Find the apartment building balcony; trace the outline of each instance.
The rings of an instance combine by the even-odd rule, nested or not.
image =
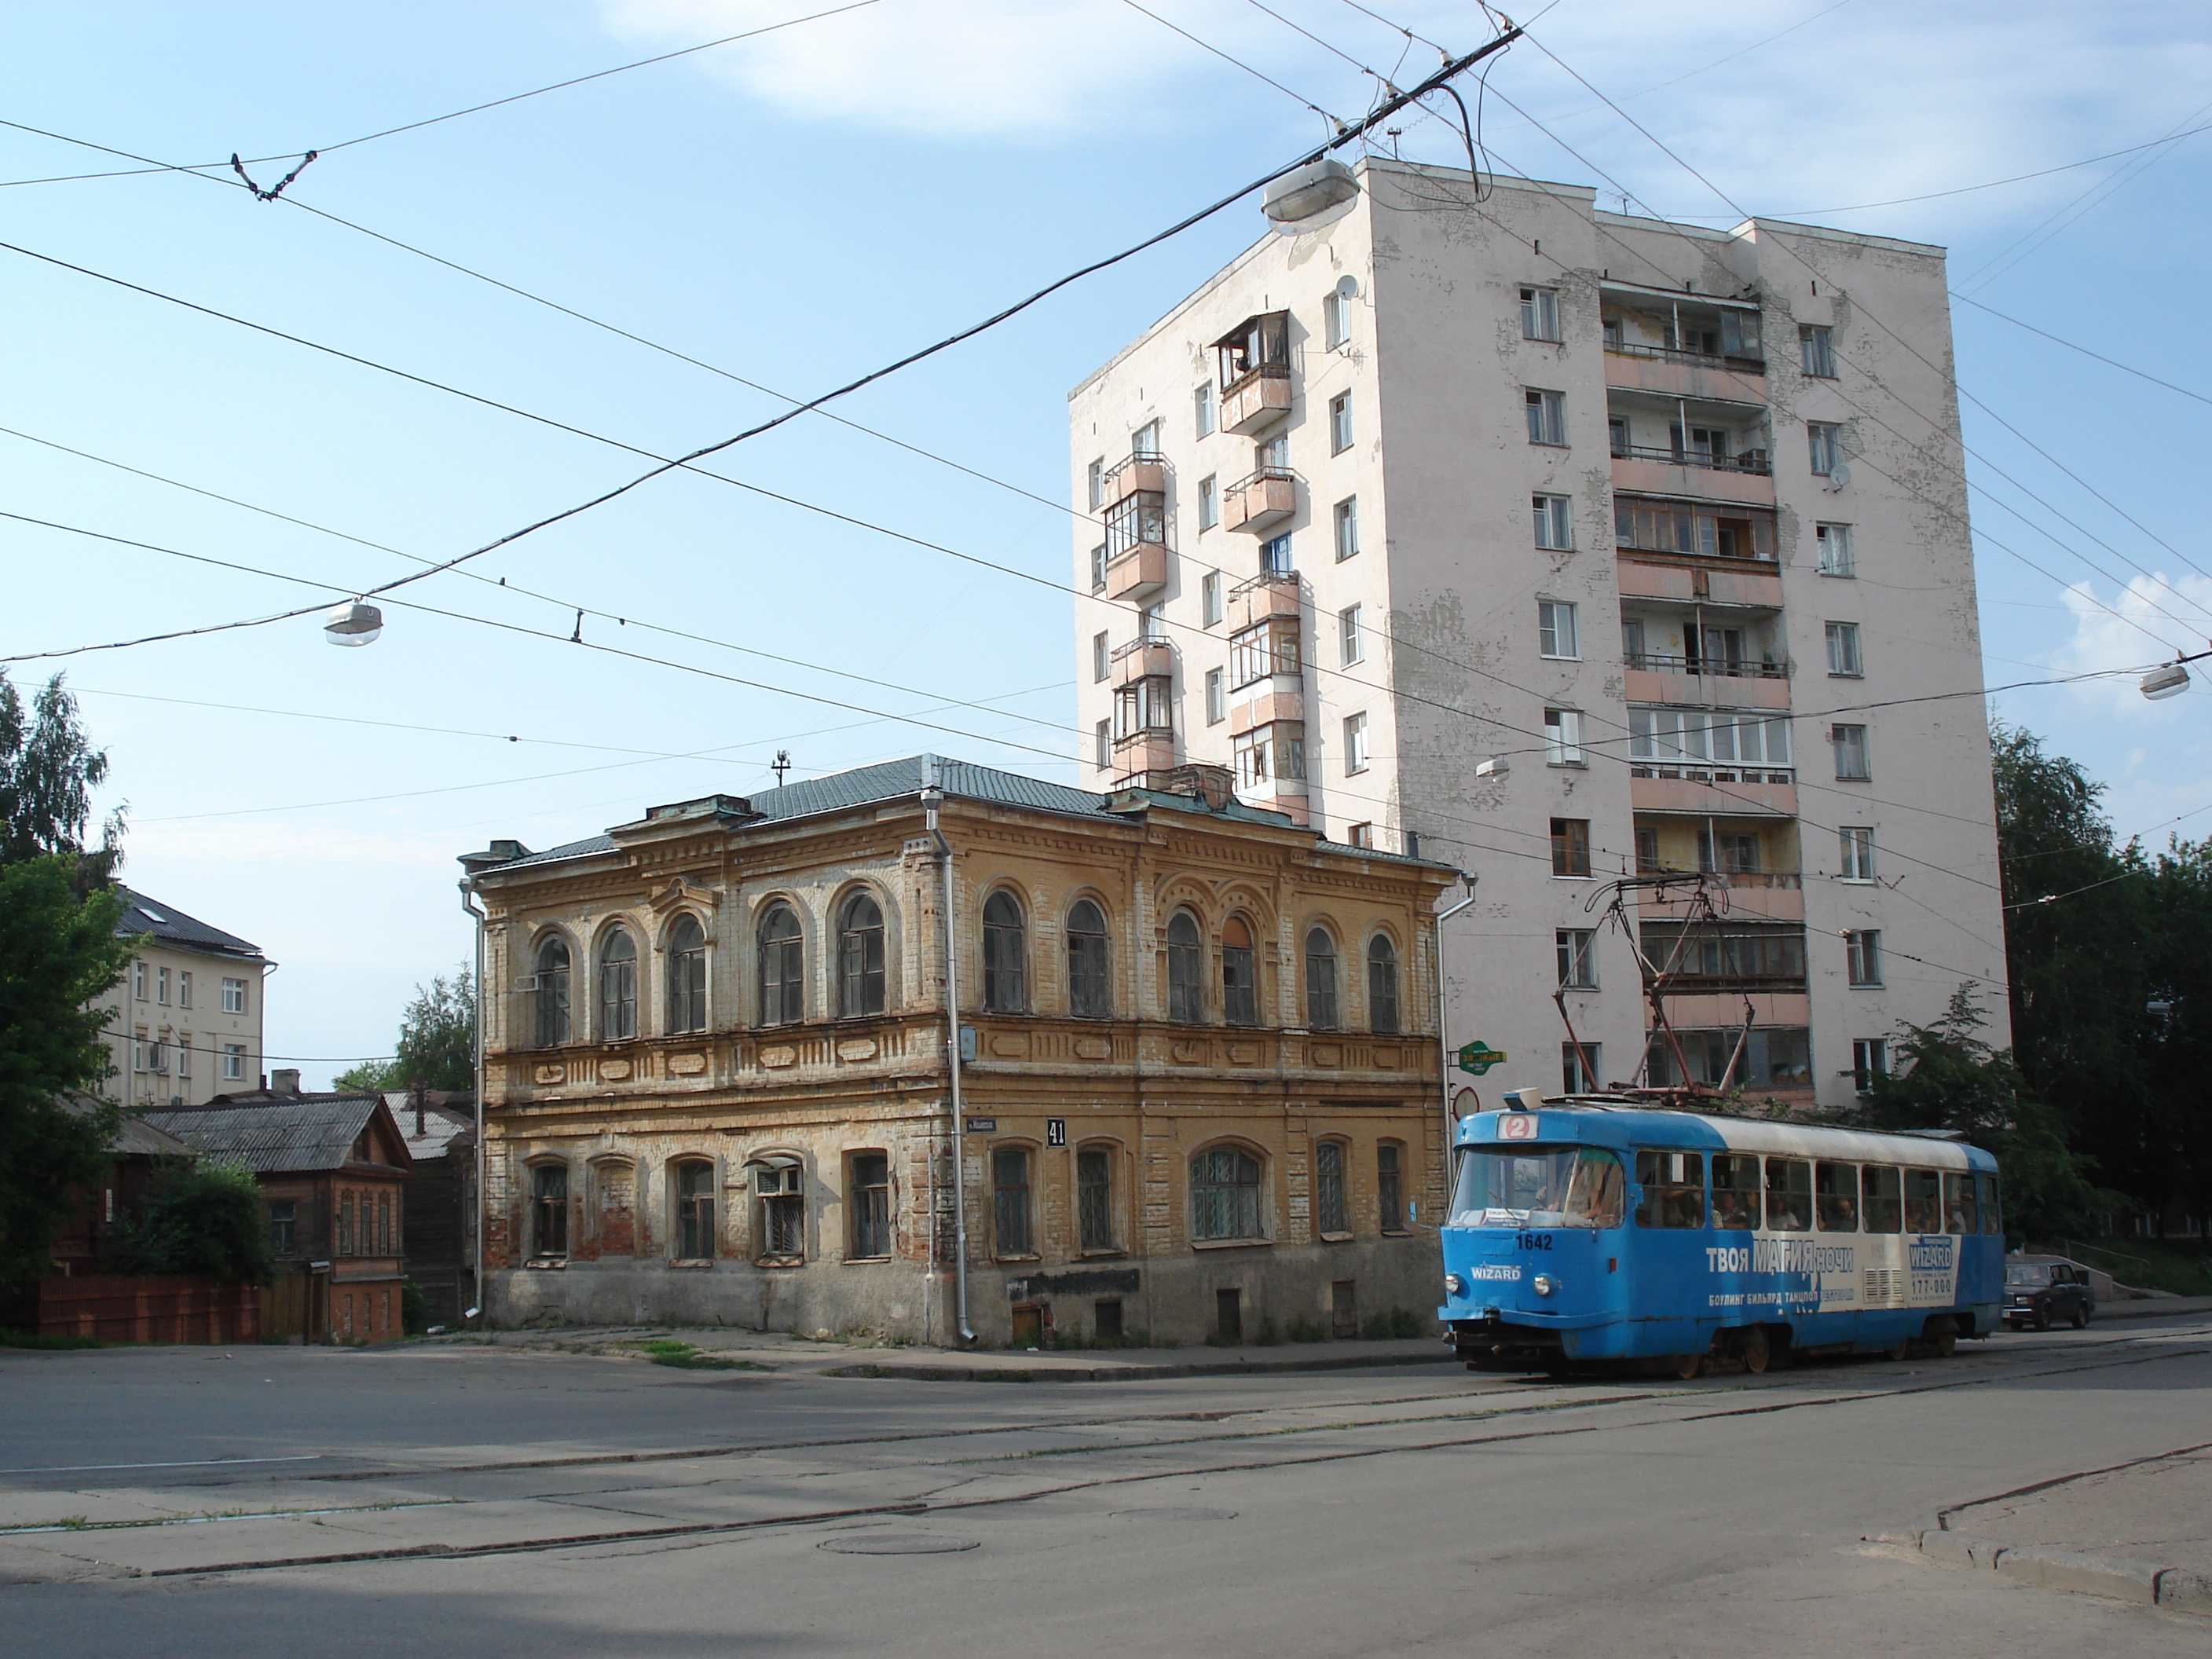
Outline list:
[[[1761,401],[1766,397],[1763,359],[1673,349],[1613,338],[1609,334],[1604,346],[1604,371],[1608,388],[1687,399],[1718,399],[1743,402]]]
[[[1174,666],[1174,648],[1165,638],[1140,636],[1115,648],[1111,656],[1114,682],[1118,688],[1143,679],[1171,678]]]
[[[1234,633],[1277,617],[1298,617],[1303,605],[1300,580],[1294,572],[1266,572],[1232,588],[1228,597],[1228,625]]]
[[[1665,998],[1668,1020],[1679,1031],[1701,1028],[1732,1033],[1741,1030],[1745,1018],[1744,1006],[1747,992],[1705,994],[1689,991]],[[1754,1027],[1806,1028],[1810,1024],[1809,995],[1802,989],[1795,991],[1754,989],[1747,993],[1753,1004]]]
[[[1123,787],[1149,773],[1166,770],[1175,766],[1176,745],[1172,731],[1162,729],[1140,729],[1124,735],[1115,735],[1112,746],[1113,760],[1119,781],[1116,787]]]
[[[1662,764],[1636,762],[1631,765],[1631,805],[1635,813],[1744,816],[1749,814],[1793,818],[1798,814],[1794,769],[1785,768]]]
[[[1625,693],[1630,703],[1716,703],[1756,709],[1786,710],[1791,705],[1788,664],[1718,663],[1668,653],[1643,652],[1625,655]]]
[[[1723,559],[1623,545],[1618,547],[1617,586],[1621,598],[1674,601],[1685,605],[1704,605],[1778,611],[1783,606],[1783,586],[1778,568],[1767,561]]]
[[[1279,311],[1250,316],[1212,344],[1218,360],[1221,430],[1247,435],[1286,416],[1293,404],[1289,344],[1289,313]]]
[[[1295,673],[1273,675],[1236,691],[1228,713],[1231,737],[1241,737],[1260,727],[1279,722],[1297,722],[1302,726],[1306,716],[1303,677]]]
[[[1224,495],[1222,528],[1256,534],[1268,534],[1295,515],[1297,504],[1297,476],[1286,469],[1265,468],[1229,486]]]
[[[1802,875],[1795,871],[1708,872],[1704,879],[1717,910],[1728,917],[1802,924],[1805,919]],[[1681,887],[1640,890],[1637,897],[1640,919],[1654,921],[1691,921],[1691,885],[1686,882]]]
[[[1133,454],[1104,474],[1103,504],[1109,511],[1133,495],[1146,493],[1164,499],[1168,484],[1168,465],[1164,459],[1158,455]]]
[[[1143,602],[1165,590],[1169,577],[1169,556],[1166,546],[1158,543],[1139,543],[1121,554],[1109,556],[1106,568],[1107,583],[1104,595],[1109,599]]]
[[[1772,507],[1776,499],[1769,455],[1762,447],[1723,456],[1650,446],[1621,445],[1612,449],[1612,483],[1617,492],[1657,494]]]

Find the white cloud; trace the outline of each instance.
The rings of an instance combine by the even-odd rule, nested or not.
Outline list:
[[[2190,574],[2172,580],[2162,575],[2136,577],[2111,600],[2104,600],[2087,580],[2068,586],[2063,597],[2074,621],[2074,633],[2056,654],[2053,665],[2062,673],[2075,674],[2118,670],[2136,671],[2082,682],[2071,689],[2082,701],[2108,714],[2141,720],[2181,713],[2193,725],[2201,723],[2203,675],[2190,693],[2168,703],[2151,703],[2137,691],[2136,675],[2145,666],[2174,654],[2159,641],[2180,641],[2183,649],[2204,648],[2193,634],[2212,630],[2212,579]]]

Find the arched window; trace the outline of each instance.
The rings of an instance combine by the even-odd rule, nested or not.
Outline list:
[[[1368,998],[1370,1030],[1378,1034],[1397,1034],[1401,1030],[1397,964],[1395,947],[1387,937],[1377,934],[1368,947]]]
[[[1116,1236],[1114,1211],[1114,1148],[1100,1145],[1079,1148],[1076,1158],[1079,1249],[1086,1252],[1111,1250],[1115,1248]]]
[[[1205,1017],[1203,948],[1198,922],[1188,910],[1179,910],[1171,917],[1167,929],[1168,960],[1169,1019],[1182,1023],[1201,1023]]]
[[[1334,939],[1327,929],[1317,927],[1309,931],[1304,946],[1306,985],[1307,1026],[1313,1030],[1337,1030],[1340,1024],[1337,953]]]
[[[883,1013],[885,1004],[884,932],[882,909],[874,896],[864,892],[854,894],[842,907],[838,924],[839,1013],[846,1017]]]
[[[1192,1237],[1199,1241],[1261,1237],[1260,1190],[1261,1166],[1255,1158],[1234,1146],[1218,1146],[1199,1153],[1190,1161]]]
[[[599,968],[599,1040],[605,1041],[624,1040],[636,1036],[636,949],[629,930],[618,927],[610,930],[600,945]]]
[[[698,919],[687,913],[680,916],[671,930],[666,945],[668,1001],[667,1030],[672,1033],[704,1031],[708,1026],[706,939]]]
[[[568,1250],[568,1169],[564,1164],[542,1164],[532,1167],[530,1232],[532,1254],[538,1257],[566,1256]]]
[[[538,948],[534,969],[536,982],[534,995],[537,1046],[542,1048],[566,1044],[570,1036],[569,1008],[570,953],[567,939],[556,934],[547,937]]]
[[[1223,1017],[1226,1024],[1249,1026],[1258,1023],[1254,942],[1249,925],[1240,916],[1231,916],[1224,926],[1221,943]]]
[[[759,934],[760,1022],[766,1026],[797,1021],[804,1018],[803,943],[799,919],[791,906],[780,901],[771,906],[762,921]]]
[[[1031,1200],[1031,1154],[1028,1148],[1018,1146],[1003,1146],[992,1148],[994,1236],[995,1252],[1000,1257],[1035,1255]]]
[[[1315,1212],[1318,1231],[1325,1236],[1350,1234],[1352,1226],[1347,1177],[1347,1155],[1344,1142],[1325,1139],[1316,1146],[1315,1176]]]
[[[983,908],[983,998],[985,1009],[996,1012],[1022,1012],[1026,1009],[1025,955],[1023,913],[1014,896],[1001,890],[990,896]]]
[[[675,1171],[675,1193],[677,1213],[677,1260],[708,1261],[717,1254],[715,1242],[714,1165],[708,1161],[694,1159],[678,1163]]]
[[[1103,1018],[1111,1014],[1108,971],[1108,939],[1105,919],[1097,903],[1084,898],[1070,908],[1066,923],[1070,1013],[1075,1016]]]

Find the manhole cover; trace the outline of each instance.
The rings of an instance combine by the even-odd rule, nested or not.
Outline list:
[[[1164,1506],[1160,1507],[1131,1509],[1110,1512],[1114,1518],[1133,1518],[1158,1520],[1223,1521],[1237,1518],[1238,1511],[1219,1509],[1190,1506]]]
[[[980,1540],[941,1534],[862,1532],[837,1536],[822,1541],[817,1547],[833,1553],[880,1556],[957,1553],[978,1548]]]

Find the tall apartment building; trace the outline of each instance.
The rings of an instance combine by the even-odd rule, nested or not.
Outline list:
[[[1496,179],[1478,198],[1466,172],[1370,159],[1354,204],[1329,224],[1259,241],[1070,394],[1076,538],[1078,674],[1089,781],[1101,789],[1187,760],[1235,766],[1242,799],[1285,811],[1336,841],[1452,861],[1480,877],[1477,904],[1444,927],[1449,1037],[1507,1053],[1480,1088],[1570,1088],[1688,1075],[1802,1104],[1843,1105],[1905,1023],[1933,1020],[1961,981],[2002,984],[2002,932],[1990,771],[1942,249],[1760,219],[1723,231],[1600,211],[1589,188]],[[1680,1045],[1656,1042],[1635,944],[1678,969],[1665,1005]],[[1694,910],[1693,881],[1627,889],[1612,921],[1613,880],[1668,872],[1705,872],[1713,914]],[[1995,1041],[2008,1041],[2004,999],[1982,996]]]
[[[136,952],[121,985],[108,994],[105,1030],[113,1072],[106,1091],[131,1110],[204,1105],[212,1097],[258,1087],[264,1050],[263,979],[273,967],[258,946],[131,889],[124,890],[126,907],[117,931],[134,942]]]

